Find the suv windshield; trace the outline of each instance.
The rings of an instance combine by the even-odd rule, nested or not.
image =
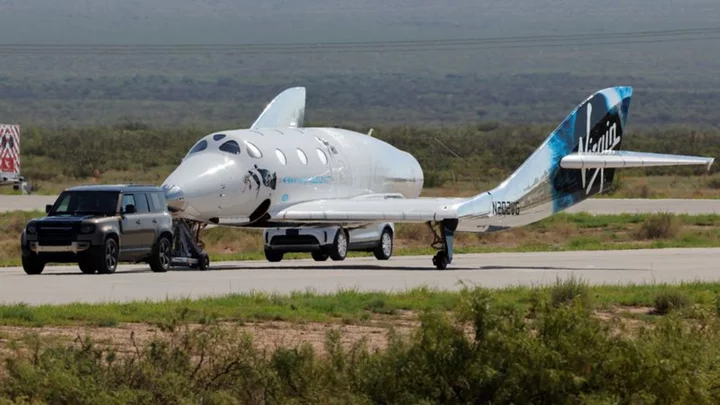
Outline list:
[[[105,215],[114,215],[116,212],[119,192],[115,191],[65,191],[59,197],[49,214],[51,216],[88,214]]]

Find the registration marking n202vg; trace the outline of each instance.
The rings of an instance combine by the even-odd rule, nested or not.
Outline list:
[[[518,202],[504,201],[493,202],[493,213],[496,215],[520,215],[520,210]]]

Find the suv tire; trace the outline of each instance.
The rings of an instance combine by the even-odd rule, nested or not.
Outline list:
[[[22,265],[25,272],[29,275],[38,275],[42,273],[46,264],[39,258],[33,254],[26,256],[22,255]]]
[[[282,259],[284,255],[282,252],[277,252],[272,250],[265,246],[264,251],[266,259],[270,262],[280,262]]]
[[[170,239],[166,236],[161,236],[153,248],[149,262],[152,272],[166,272],[169,270],[171,262],[171,244]]]
[[[393,234],[390,228],[385,227],[382,232],[379,245],[375,248],[374,253],[375,257],[379,260],[388,260],[392,256],[393,250]]]
[[[330,256],[332,260],[337,261],[341,261],[345,259],[347,254],[348,248],[348,236],[346,231],[341,227],[336,234],[335,238],[330,251]]]
[[[78,265],[83,274],[95,274],[97,270],[97,267],[96,262],[91,259],[86,258],[82,258],[84,259],[79,260]]]
[[[112,236],[106,239],[102,253],[98,258],[98,262],[97,269],[99,274],[111,274],[115,272],[118,264],[119,248],[117,242]]]
[[[325,261],[329,258],[330,254],[327,251],[323,250],[321,251],[315,251],[311,253],[312,257],[315,261]]]

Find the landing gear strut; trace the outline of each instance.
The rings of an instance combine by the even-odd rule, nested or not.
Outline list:
[[[174,231],[175,237],[171,264],[175,266],[180,265],[184,265],[202,270],[206,270],[210,264],[209,255],[204,250],[204,244],[200,239],[200,233],[206,226],[206,224],[180,219],[174,219]]]
[[[439,250],[432,260],[437,269],[442,270],[446,269],[451,262],[452,264],[454,239],[454,234],[458,224],[458,219],[446,219],[438,223],[435,223],[436,229],[431,222],[427,223],[434,235],[434,240],[432,244],[432,247]]]

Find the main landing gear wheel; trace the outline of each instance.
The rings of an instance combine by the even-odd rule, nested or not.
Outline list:
[[[440,251],[434,256],[432,260],[437,269],[441,270],[445,270],[447,267],[449,263],[448,258],[445,252],[444,251]]]
[[[427,223],[433,232],[434,236],[432,247],[439,250],[432,260],[434,266],[439,270],[445,270],[448,265],[452,263],[453,254],[454,234],[458,224],[458,219],[446,219],[436,225],[440,232],[438,233],[431,222]]]
[[[375,249],[374,252],[375,257],[379,260],[388,260],[392,256],[393,248],[393,234],[390,228],[386,227],[381,234],[380,243]]]
[[[341,261],[345,259],[347,254],[348,246],[348,237],[347,233],[345,229],[340,228],[336,234],[330,253],[330,258],[335,261]]]

